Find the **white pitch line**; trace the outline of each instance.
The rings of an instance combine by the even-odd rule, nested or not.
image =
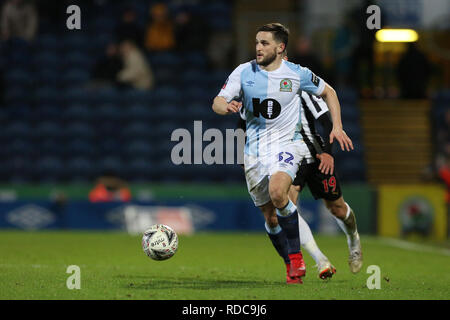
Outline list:
[[[379,238],[382,242],[388,245],[399,248],[412,251],[417,251],[435,253],[441,254],[446,256],[450,256],[450,250],[445,248],[440,248],[426,245],[418,244],[410,242],[403,240],[391,238]]]

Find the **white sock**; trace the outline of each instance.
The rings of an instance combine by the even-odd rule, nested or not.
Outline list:
[[[347,225],[342,220],[338,218],[333,215],[339,226],[346,235],[349,248],[354,248],[359,242],[359,237],[358,233],[356,229],[354,231],[349,229]],[[351,209],[347,203],[345,203],[347,207],[347,212],[344,221],[350,216]]]
[[[321,252],[316,243],[312,234],[311,230],[309,226],[299,213],[299,219],[300,241],[301,245],[310,255],[318,265],[320,261],[328,260],[326,256]]]

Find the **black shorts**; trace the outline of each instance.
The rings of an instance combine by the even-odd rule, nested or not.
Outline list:
[[[317,161],[311,164],[303,163],[301,164],[294,180],[293,185],[302,187],[301,188],[302,191],[306,183],[307,184],[312,194],[316,200],[321,198],[327,200],[332,201],[336,200],[342,196],[340,182],[336,174],[336,170],[335,169],[333,175],[327,174],[323,174],[318,168],[320,163],[321,162]]]

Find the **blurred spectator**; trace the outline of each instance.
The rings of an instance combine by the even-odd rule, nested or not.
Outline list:
[[[89,202],[110,202],[114,201],[129,202],[132,197],[130,189],[125,181],[112,174],[108,174],[99,178],[98,179],[94,187],[89,194]]]
[[[297,37],[293,54],[289,54],[289,59],[295,63],[300,64],[301,66],[309,68],[312,72],[321,77],[324,77],[324,71],[321,63],[314,53],[312,52],[311,47],[311,43],[310,39],[304,36]]]
[[[187,10],[183,10],[176,15],[175,20],[175,30],[176,46],[177,50],[182,51],[204,51],[208,45],[209,39],[209,28],[203,23],[203,19],[193,16],[191,12]]]
[[[211,35],[211,41],[210,41],[207,49],[207,53],[210,65],[213,69],[220,70],[228,70],[234,68],[234,59],[233,55],[234,51],[234,40],[232,34],[229,32],[218,32]]]
[[[438,174],[439,178],[443,181],[446,186],[446,196],[445,200],[447,205],[447,209],[448,217],[450,217],[450,153],[448,153],[444,163],[440,166],[438,170]],[[450,220],[448,223],[448,227],[450,227]]]
[[[137,15],[135,9],[131,7],[125,9],[122,15],[122,19],[116,28],[116,37],[118,42],[121,42],[125,40],[130,40],[134,42],[137,46],[142,47],[143,43],[143,29],[137,21]]]
[[[95,85],[113,85],[116,81],[118,72],[123,68],[122,60],[119,54],[118,47],[115,43],[110,43],[106,48],[105,53],[95,64],[92,70],[91,78]]]
[[[366,25],[368,16],[366,12],[368,6],[375,4],[373,0],[365,0],[358,7],[351,11],[350,16],[351,28],[355,37],[355,44],[352,56],[352,74],[351,78],[353,86],[364,96],[368,97],[372,95],[371,91],[373,87],[375,67],[374,62],[374,49],[375,33],[377,30],[369,30]]]
[[[400,59],[397,71],[399,84],[400,86],[402,98],[409,99],[421,99],[426,98],[426,93],[431,73],[431,66],[426,56],[417,48],[415,43],[409,43],[408,48],[404,55]]]
[[[151,89],[154,84],[153,73],[141,50],[130,40],[127,40],[120,43],[119,47],[119,51],[123,61],[123,67],[117,75],[117,81],[122,85],[126,87],[132,87],[138,89]]]
[[[17,38],[28,41],[32,41],[36,34],[38,26],[38,18],[37,11],[34,5],[31,1],[19,0],[7,0],[3,6],[0,19],[2,40],[7,40]]]
[[[351,24],[350,18],[347,15],[344,19],[344,23],[337,29],[333,44],[334,53],[333,54],[333,58],[335,59],[334,68],[334,73],[333,77],[337,86],[347,86],[351,84],[352,53],[354,49],[356,39],[352,33]]]
[[[171,20],[168,13],[168,9],[166,5],[162,3],[160,3],[152,6],[150,9],[151,20],[147,28],[145,38],[145,46],[148,50],[153,51],[164,51],[173,49],[175,47],[175,43],[174,24]]]

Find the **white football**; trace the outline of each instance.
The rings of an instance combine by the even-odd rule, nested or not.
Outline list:
[[[143,235],[142,242],[142,247],[147,256],[154,260],[166,260],[170,258],[174,255],[178,248],[178,239],[177,235],[173,229],[166,225],[160,224],[155,224],[145,231]]]

